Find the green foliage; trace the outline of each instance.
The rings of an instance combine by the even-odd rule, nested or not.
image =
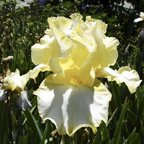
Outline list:
[[[44,30],[48,27],[47,22],[47,17],[62,15],[68,17],[71,13],[80,12],[85,16],[90,15],[94,18],[99,18],[109,24],[107,35],[117,37],[121,43],[118,49],[119,53],[119,58],[116,67],[129,64],[132,67],[141,72],[141,77],[142,79],[144,74],[142,70],[143,64],[143,59],[139,62],[140,53],[138,37],[142,24],[134,25],[133,20],[137,17],[136,13],[143,7],[141,5],[143,1],[131,1],[134,5],[134,9],[128,9],[114,4],[114,1],[110,0],[106,2],[104,1],[81,1],[77,0],[73,1],[64,0],[62,2],[51,0],[52,1],[47,0],[45,4],[41,5],[36,1],[35,3],[31,3],[29,7],[15,9],[16,4],[12,1],[4,2],[4,5],[0,6],[0,58],[0,74],[4,73],[5,66],[1,59],[10,55],[15,57],[9,65],[10,70],[14,72],[17,67],[22,73],[26,73],[30,69],[34,67],[31,61],[31,46],[37,42],[44,34]],[[144,86],[139,87],[136,93],[131,95],[124,85],[118,86],[113,82],[110,82],[109,88],[113,95],[109,109],[109,121],[107,125],[103,122],[102,122],[95,135],[89,128],[82,128],[75,133],[73,137],[63,136],[58,135],[54,125],[49,121],[42,123],[37,110],[36,103],[36,97],[32,95],[28,95],[32,104],[31,108],[24,111],[20,110],[16,105],[11,105],[9,100],[0,103],[0,144],[9,144],[13,143],[20,144],[46,144],[44,143],[53,144],[58,144],[62,141],[67,144],[123,144],[121,143],[130,144],[140,144],[144,143],[144,91]],[[38,84],[31,84],[31,81],[28,85],[29,92],[31,92],[37,88]],[[37,81],[40,84],[42,73]],[[116,4],[124,1],[115,1]],[[140,65],[142,69],[139,69]]]

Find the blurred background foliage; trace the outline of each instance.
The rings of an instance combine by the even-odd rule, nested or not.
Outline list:
[[[69,17],[69,15],[75,12],[79,12],[84,16],[89,15],[96,19],[100,19],[104,21],[108,24],[108,28],[107,35],[115,37],[120,40],[120,45],[118,47],[119,57],[115,67],[130,65],[129,66],[135,69],[139,72],[141,79],[144,79],[144,41],[140,41],[140,37],[139,34],[143,26],[143,21],[136,24],[132,21],[138,17],[140,12],[143,11],[144,5],[144,0],[70,0],[36,0],[25,7],[18,7],[16,1],[12,0],[1,0],[0,5],[0,74],[2,75],[5,67],[1,59],[11,55],[15,57],[9,65],[11,71],[15,71],[17,67],[21,72],[22,75],[34,67],[31,61],[31,46],[40,40],[40,39],[44,34],[44,30],[48,27],[47,18],[51,16],[64,16]],[[123,144],[144,144],[144,88],[143,83],[138,89],[136,93],[131,95],[128,91],[125,85],[118,86],[113,82],[109,83],[109,88],[113,95],[112,101],[110,102],[109,117],[109,121],[106,126],[103,122],[98,129],[96,135],[94,135],[89,128],[82,128],[71,138],[64,136],[63,140],[67,144]],[[56,133],[54,125],[48,121],[44,124],[42,122],[38,114],[36,106],[36,97],[32,95],[32,91],[36,89],[44,76],[44,74],[40,74],[40,76],[37,80],[37,83],[32,84],[32,82],[28,82],[28,88],[29,98],[32,104],[31,108],[24,111],[19,110],[16,105],[12,106],[4,102],[0,102],[0,144],[47,144],[59,144],[61,140],[61,136]]]

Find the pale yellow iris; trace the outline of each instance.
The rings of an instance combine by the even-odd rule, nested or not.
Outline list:
[[[79,128],[89,126],[94,130],[98,127],[102,120],[107,123],[108,112],[108,108],[109,102],[111,98],[111,94],[108,90],[97,78],[101,77],[106,78],[110,81],[115,81],[119,84],[124,82],[128,87],[131,93],[135,92],[140,83],[139,77],[136,71],[132,70],[128,67],[120,68],[117,72],[109,67],[115,64],[118,56],[117,47],[119,45],[119,41],[115,38],[106,36],[106,32],[107,26],[104,22],[100,20],[96,20],[88,16],[84,22],[80,14],[72,14],[70,19],[63,17],[54,17],[48,18],[49,28],[45,32],[45,37],[41,38],[40,43],[35,44],[32,48],[32,60],[34,64],[46,64],[53,73],[44,79],[39,88],[33,93],[38,96],[38,107],[40,115],[43,120],[49,119],[54,123],[60,134],[66,134],[71,135],[75,133]]]

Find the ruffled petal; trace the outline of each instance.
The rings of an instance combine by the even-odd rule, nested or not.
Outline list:
[[[40,43],[35,44],[32,48],[32,59],[34,63],[34,64],[38,64],[42,63],[50,65],[49,64],[50,57],[51,58],[67,58],[70,54],[73,58],[73,61],[78,65],[89,63],[96,69],[98,68],[107,67],[111,65],[114,65],[116,61],[118,56],[117,51],[117,47],[119,43],[120,42],[116,39],[112,37],[106,37],[107,24],[100,20],[96,20],[88,16],[84,22],[82,19],[82,15],[76,13],[71,15],[71,19],[63,17],[54,17],[48,18],[48,21],[50,29],[45,30],[46,35],[41,39]]]
[[[107,122],[108,114],[108,110],[109,102],[111,98],[111,94],[102,83],[100,83],[92,88],[84,86],[80,86],[64,85],[51,84],[45,85],[45,81],[44,81],[39,88],[39,89],[34,92],[35,95],[37,95],[39,113],[42,118],[43,122],[44,121],[48,119],[52,121],[55,125],[58,130],[59,134],[67,134],[70,136],[76,132],[79,128],[84,127],[90,127],[94,130],[100,125],[101,121]]]
[[[105,33],[106,33],[107,26],[103,21],[92,19],[91,17],[87,17],[85,22],[79,22],[71,32],[69,36],[70,38],[73,42],[75,47],[77,46],[81,48],[79,49],[83,49],[89,53],[89,54],[85,59],[90,62],[88,63],[93,63],[94,68],[107,67],[111,65],[114,65],[116,61],[118,56],[117,47],[119,45],[119,41],[115,38],[111,37],[106,37]]]
[[[118,54],[117,47],[119,44],[119,42],[116,38],[112,37],[106,37],[103,39],[104,47],[103,52],[100,53],[102,53],[101,56],[101,63],[100,61],[101,67],[106,67],[112,65],[114,65],[115,64],[118,57]]]
[[[55,37],[59,45],[60,49],[60,56],[64,57],[68,55],[69,55],[70,51],[71,53],[72,46],[73,46],[71,41],[68,37],[66,33],[71,29],[73,22],[72,20],[64,17],[50,17],[52,18],[48,18],[48,21],[50,29],[52,30]]]
[[[55,38],[53,37],[48,36],[50,35],[45,35],[45,36],[41,38],[40,43],[37,43],[31,47],[31,55],[32,61],[35,65],[43,63],[44,64],[48,64],[50,58],[59,56],[60,52],[60,49],[58,44]]]
[[[97,44],[95,40],[93,35],[91,34],[95,32],[95,28],[94,30],[92,26],[89,30],[86,26],[81,27],[83,26],[81,25],[84,25],[84,22],[82,23],[79,22],[71,32],[69,35],[70,39],[73,40],[73,43],[79,43],[77,44],[81,45],[81,47],[85,48],[90,52],[92,52],[96,50],[97,46]]]
[[[127,66],[123,67],[122,67],[117,70],[119,71],[115,70],[112,69],[107,67],[102,70],[100,70],[96,73],[97,77],[103,77],[108,78],[109,81],[115,81],[119,84],[123,83],[124,82],[127,86],[130,92],[133,93],[134,93],[139,85],[140,85],[141,81],[138,74],[135,70],[132,70]]]

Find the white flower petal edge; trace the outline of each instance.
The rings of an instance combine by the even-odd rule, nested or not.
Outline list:
[[[74,134],[79,128],[84,127],[88,127],[92,128],[93,132],[95,132],[97,127],[100,125],[101,121],[107,122],[108,116],[108,112],[109,102],[111,98],[111,94],[107,89],[102,83],[99,83],[99,85],[92,88],[84,86],[74,87],[76,86],[68,85],[64,85],[48,84],[46,87],[43,80],[43,82],[39,88],[39,89],[34,92],[35,95],[37,95],[39,113],[42,118],[44,121],[48,119],[52,121],[55,125],[58,130],[59,134],[67,134],[70,136]]]
[[[103,72],[102,71],[101,74],[103,73],[103,78],[104,77],[108,78],[109,81],[115,81],[119,84],[123,83],[124,82],[127,86],[130,92],[133,93],[135,92],[137,88],[140,84],[142,80],[141,81],[138,74],[135,70],[131,70],[128,66],[124,66],[126,67],[122,67],[117,70],[119,71],[115,70],[114,70],[108,67],[103,69]]]

